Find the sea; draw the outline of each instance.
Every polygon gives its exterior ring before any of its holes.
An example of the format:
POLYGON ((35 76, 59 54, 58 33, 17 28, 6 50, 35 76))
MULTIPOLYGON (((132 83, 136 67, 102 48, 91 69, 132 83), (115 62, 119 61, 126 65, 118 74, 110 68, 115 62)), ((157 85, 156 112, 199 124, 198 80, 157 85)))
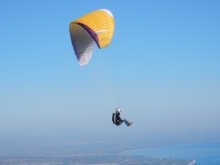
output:
POLYGON ((196 161, 192 164, 195 165, 220 165, 220 142, 209 142, 205 143, 202 143, 186 144, 169 146, 157 147, 141 149, 132 150, 123 152, 123 153, 127 154, 143 156, 147 157, 162 158, 182 159, 192 160, 196 161))

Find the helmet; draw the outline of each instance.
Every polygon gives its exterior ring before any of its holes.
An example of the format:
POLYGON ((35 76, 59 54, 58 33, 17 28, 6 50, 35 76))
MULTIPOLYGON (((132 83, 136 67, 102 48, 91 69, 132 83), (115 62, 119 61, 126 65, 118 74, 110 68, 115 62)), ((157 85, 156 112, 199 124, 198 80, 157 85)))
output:
POLYGON ((116 109, 116 112, 121 113, 121 109, 117 108, 119 109, 116 109))

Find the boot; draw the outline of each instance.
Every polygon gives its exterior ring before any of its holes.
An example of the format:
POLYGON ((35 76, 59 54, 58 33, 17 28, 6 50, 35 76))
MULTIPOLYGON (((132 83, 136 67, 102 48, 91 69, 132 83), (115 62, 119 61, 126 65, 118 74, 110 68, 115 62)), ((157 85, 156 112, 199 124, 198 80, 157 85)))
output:
POLYGON ((129 126, 134 122, 129 122, 127 126, 129 126))

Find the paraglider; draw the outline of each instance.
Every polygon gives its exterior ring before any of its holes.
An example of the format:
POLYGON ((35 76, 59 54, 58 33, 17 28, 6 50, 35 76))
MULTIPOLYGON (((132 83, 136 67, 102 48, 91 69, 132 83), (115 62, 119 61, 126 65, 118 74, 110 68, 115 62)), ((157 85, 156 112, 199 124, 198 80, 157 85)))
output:
MULTIPOLYGON (((114 31, 114 19, 113 15, 110 10, 104 9, 100 9, 87 14, 75 20, 70 23, 69 28, 70 36, 73 48, 77 59, 80 66, 84 66, 88 64, 92 58, 92 57, 94 53, 95 44, 100 49, 107 47, 111 42, 113 37, 114 31)), ((106 89, 108 96, 108 97, 111 102, 113 106, 113 107, 118 109, 119 105, 115 105, 117 101, 113 101, 112 96, 113 91, 107 91, 107 89, 106 89)), ((117 112, 118 117, 115 116, 119 121, 127 123, 127 120, 119 120, 121 114, 117 112)), ((98 69, 98 71, 103 71, 103 69, 98 69)), ((105 74, 105 76, 107 75, 109 74, 105 74)), ((99 74, 94 74, 97 75, 99 74)))
POLYGON ((129 126, 134 122, 129 122, 129 121, 125 119, 121 119, 120 112, 121 114, 121 109, 116 109, 116 113, 113 113, 112 117, 112 121, 115 125, 119 126, 120 125, 124 122, 127 126, 129 126))
POLYGON ((93 53, 95 44, 101 49, 109 45, 112 39, 114 31, 114 19, 112 14, 109 10, 105 9, 101 9, 90 13, 70 23, 70 35, 74 51, 80 66, 83 66, 89 63, 93 53))

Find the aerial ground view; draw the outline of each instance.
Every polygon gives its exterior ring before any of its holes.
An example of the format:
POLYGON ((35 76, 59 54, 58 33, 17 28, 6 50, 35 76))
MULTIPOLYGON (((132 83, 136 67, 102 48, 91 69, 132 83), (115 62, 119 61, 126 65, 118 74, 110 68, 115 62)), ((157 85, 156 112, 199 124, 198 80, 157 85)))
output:
POLYGON ((220 165, 220 159, 220 64, 220 1, 215 0, 175 1, 128 1, 106 1, 94 0, 76 1, 72 0, 60 1, 28 1, 2 0, 0 4, 0 17, 1 21, 0 40, 0 165, 131 165, 220 165))

